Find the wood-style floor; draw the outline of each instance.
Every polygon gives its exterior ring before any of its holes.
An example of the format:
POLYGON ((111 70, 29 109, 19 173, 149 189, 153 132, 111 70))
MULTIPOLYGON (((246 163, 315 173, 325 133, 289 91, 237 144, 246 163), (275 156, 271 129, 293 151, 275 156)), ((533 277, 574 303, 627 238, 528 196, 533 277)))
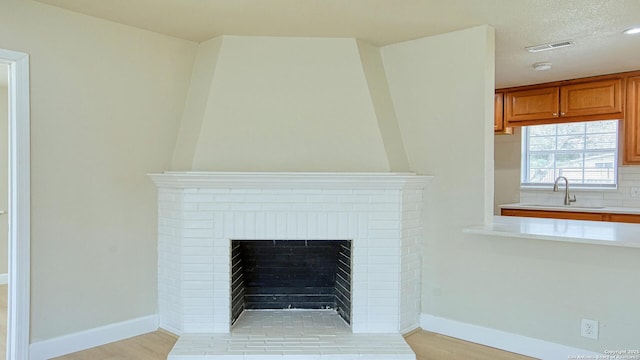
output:
POLYGON ((405 337, 405 339, 417 355, 417 360, 516 360, 535 359, 528 357, 465 341, 426 331, 418 331, 405 337))
POLYGON ((177 339, 175 335, 162 331, 156 331, 151 333, 108 344, 72 354, 56 358, 58 360, 156 360, 166 360, 167 356, 177 339))
MULTIPOLYGON (((519 360, 534 359, 523 356, 472 343, 449 337, 425 331, 417 331, 405 337, 407 342, 417 355, 417 360, 519 360)), ((167 356, 177 339, 175 335, 162 331, 158 331, 56 358, 58 360, 166 360, 167 356)), ((4 359, 6 348, 7 300, 7 285, 0 285, 0 359, 4 359)))
MULTIPOLYGON (((417 355, 417 360, 523 360, 531 358, 464 341, 425 331, 418 331, 407 336, 406 340, 417 355)), ((161 331, 151 333, 57 358, 55 360, 166 360, 167 356, 177 339, 174 335, 161 331)))
POLYGON ((6 348, 7 324, 8 292, 8 287, 5 283, 4 285, 0 285, 0 358, 5 360, 6 348))

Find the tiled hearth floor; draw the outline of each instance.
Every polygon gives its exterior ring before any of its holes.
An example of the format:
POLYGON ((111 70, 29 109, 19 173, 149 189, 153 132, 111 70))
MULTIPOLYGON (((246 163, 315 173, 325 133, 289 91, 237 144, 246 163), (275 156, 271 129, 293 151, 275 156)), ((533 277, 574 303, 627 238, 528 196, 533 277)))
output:
POLYGON ((326 310, 317 311, 309 310, 285 310, 283 311, 245 311, 237 321, 230 334, 182 334, 169 356, 167 360, 261 360, 265 359, 316 360, 334 359, 347 360, 357 359, 400 360, 415 360, 415 355, 400 334, 353 334, 348 326, 334 311, 326 310))
POLYGON ((255 311, 244 311, 232 329, 232 334, 237 335, 299 336, 312 335, 325 336, 329 335, 332 336, 340 334, 350 334, 351 330, 347 323, 333 310, 277 310, 255 311))

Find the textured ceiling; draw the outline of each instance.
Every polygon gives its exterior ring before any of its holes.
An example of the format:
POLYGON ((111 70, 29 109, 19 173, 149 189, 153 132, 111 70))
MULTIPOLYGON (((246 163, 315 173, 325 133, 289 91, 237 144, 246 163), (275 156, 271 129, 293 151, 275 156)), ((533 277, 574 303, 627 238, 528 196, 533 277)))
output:
POLYGON ((198 42, 223 34, 230 35, 353 37, 378 45, 382 45, 488 24, 496 28, 496 87, 511 86, 640 69, 640 35, 626 36, 621 33, 626 28, 640 24, 640 0, 634 0, 109 0, 36 0, 43 3, 176 37, 198 42), (575 47, 534 54, 527 53, 523 47, 561 40, 575 40, 575 47), (541 61, 550 61, 554 64, 551 71, 533 72, 532 64, 541 61))

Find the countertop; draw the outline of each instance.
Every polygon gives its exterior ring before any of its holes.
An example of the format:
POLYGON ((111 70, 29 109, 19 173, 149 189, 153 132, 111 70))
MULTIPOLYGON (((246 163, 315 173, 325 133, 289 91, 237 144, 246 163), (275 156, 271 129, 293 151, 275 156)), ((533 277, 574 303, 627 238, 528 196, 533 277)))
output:
POLYGON ((466 227, 463 232, 476 234, 509 237, 545 240, 600 245, 625 247, 640 248, 640 224, 592 221, 516 217, 506 216, 494 216, 491 223, 466 227))
POLYGON ((624 207, 614 207, 592 206, 570 205, 561 205, 539 204, 530 204, 516 203, 514 204, 499 205, 501 209, 535 210, 548 211, 580 212, 597 213, 631 214, 640 215, 640 208, 624 207))

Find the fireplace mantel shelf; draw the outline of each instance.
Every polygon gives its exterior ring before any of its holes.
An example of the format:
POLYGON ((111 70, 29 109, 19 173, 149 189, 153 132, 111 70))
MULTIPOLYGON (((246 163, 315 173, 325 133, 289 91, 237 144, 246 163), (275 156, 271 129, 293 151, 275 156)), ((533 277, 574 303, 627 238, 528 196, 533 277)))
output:
POLYGON ((191 171, 179 172, 166 171, 162 173, 148 174, 158 187, 177 188, 203 188, 258 189, 306 189, 319 187, 337 189, 385 189, 422 188, 433 179, 433 176, 418 175, 413 173, 355 172, 346 172, 342 173, 336 172, 195 172, 191 171))

